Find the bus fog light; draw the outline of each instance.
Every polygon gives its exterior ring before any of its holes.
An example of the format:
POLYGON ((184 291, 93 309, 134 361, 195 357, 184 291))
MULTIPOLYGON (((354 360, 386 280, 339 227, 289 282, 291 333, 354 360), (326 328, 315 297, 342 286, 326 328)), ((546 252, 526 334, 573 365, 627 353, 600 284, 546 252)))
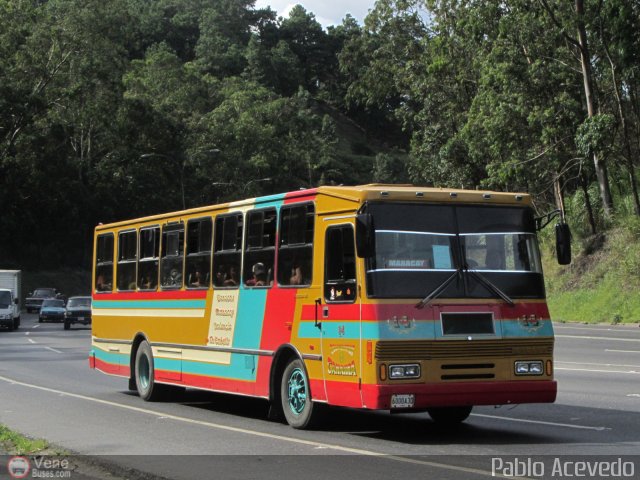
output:
POLYGON ((408 365, 389 365, 389 378, 392 379, 415 378, 420 378, 420 366, 417 364, 412 364, 408 365))
POLYGON ((543 375, 543 365, 541 361, 515 361, 515 371, 516 375, 543 375))

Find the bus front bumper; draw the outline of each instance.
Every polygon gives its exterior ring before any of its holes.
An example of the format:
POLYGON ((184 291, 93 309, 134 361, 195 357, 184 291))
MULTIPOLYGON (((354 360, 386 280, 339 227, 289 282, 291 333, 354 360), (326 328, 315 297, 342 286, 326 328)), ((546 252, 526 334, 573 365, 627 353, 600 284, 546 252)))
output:
POLYGON ((439 384, 362 385, 362 394, 365 408, 374 409, 392 409, 392 400, 399 398, 413 395, 413 406, 406 405, 407 408, 418 409, 434 407, 484 405, 497 405, 531 403, 551 403, 555 401, 557 393, 557 382, 552 380, 534 381, 526 381, 481 382, 462 382, 439 384))

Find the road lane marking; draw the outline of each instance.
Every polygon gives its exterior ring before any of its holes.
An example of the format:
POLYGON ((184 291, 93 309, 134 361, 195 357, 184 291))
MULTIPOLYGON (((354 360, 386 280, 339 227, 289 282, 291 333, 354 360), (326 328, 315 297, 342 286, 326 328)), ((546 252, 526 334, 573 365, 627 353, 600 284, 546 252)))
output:
POLYGON ((535 420, 521 419, 510 417, 505 417, 482 414, 470 414, 473 416, 494 419, 504 420, 523 423, 527 423, 545 425, 562 427, 567 428, 601 431, 608 430, 612 429, 608 427, 600 427, 586 426, 571 424, 560 423, 543 421, 535 420))
POLYGON ((34 329, 40 327, 40 326, 41 325, 37 324, 31 327, 34 329))
POLYGON ((628 394, 627 397, 636 397, 640 398, 640 394, 628 394))
POLYGON ((63 352, 54 348, 47 346, 45 346, 45 348, 56 353, 62 354, 63 352))
POLYGON ((37 343, 33 340, 34 339, 29 338, 28 337, 28 341, 33 344, 37 343))
POLYGON ((636 328, 631 327, 619 328, 592 328, 576 326, 560 325, 554 324, 554 329, 564 329, 583 330, 587 331, 610 332, 621 332, 626 331, 633 332, 637 332, 636 328))
POLYGON ((31 333, 27 331, 25 334, 27 336, 31 333))
POLYGON ((636 368, 640 369, 640 365, 617 364, 606 364, 582 362, 574 362, 562 361, 556 360, 556 364, 579 365, 583 365, 587 366, 589 365, 605 367, 627 367, 636 368))
POLYGON ((133 406, 127 405, 87 396, 18 381, 1 375, 0 380, 12 384, 91 402, 123 409, 157 417, 162 417, 172 420, 231 432, 244 434, 308 446, 318 449, 325 449, 348 453, 413 464, 460 472, 469 473, 483 476, 514 479, 519 478, 529 480, 524 477, 510 477, 484 470, 404 457, 395 455, 390 455, 374 451, 329 444, 252 430, 188 418, 133 406))
POLYGON ((636 339, 632 338, 605 337, 584 336, 576 335, 555 335, 555 338, 567 338, 578 339, 601 340, 621 341, 628 342, 640 342, 640 338, 636 339))
POLYGON ((634 350, 628 351, 630 350, 619 350, 609 349, 605 349, 605 352, 609 352, 624 353, 640 353, 640 351, 634 350))
POLYGON ((597 373, 609 373, 632 374, 640 374, 640 371, 636 371, 632 370, 628 371, 614 370, 608 370, 586 369, 571 368, 561 367, 555 367, 556 371, 560 370, 567 371, 577 371, 597 373))

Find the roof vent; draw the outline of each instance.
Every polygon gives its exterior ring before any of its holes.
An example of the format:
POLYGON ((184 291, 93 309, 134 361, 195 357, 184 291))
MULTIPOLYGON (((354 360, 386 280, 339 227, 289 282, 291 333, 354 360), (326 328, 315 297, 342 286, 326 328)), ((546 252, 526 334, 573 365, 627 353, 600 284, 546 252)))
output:
POLYGON ((491 194, 487 193, 484 193, 483 195, 483 199, 491 199, 491 194))
POLYGON ((388 191, 381 191, 380 194, 383 197, 388 197, 390 195, 388 191))
POLYGON ((424 197, 424 192, 416 192, 416 197, 424 197))
POLYGON ((450 195, 451 198, 457 198, 458 194, 455 192, 451 192, 450 195))
POLYGON ((515 197, 516 201, 521 201, 523 200, 523 196, 521 195, 516 195, 515 197))

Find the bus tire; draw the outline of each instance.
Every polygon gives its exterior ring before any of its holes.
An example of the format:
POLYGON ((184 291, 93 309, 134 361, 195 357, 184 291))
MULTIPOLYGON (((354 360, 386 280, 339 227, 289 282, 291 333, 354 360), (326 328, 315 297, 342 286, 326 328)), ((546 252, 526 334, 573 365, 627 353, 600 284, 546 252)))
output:
POLYGON ((315 417, 314 412, 314 403, 311 398, 309 383, 303 362, 299 359, 295 359, 290 361, 284 370, 280 387, 281 389, 281 395, 282 409, 287 423, 294 428, 299 429, 304 429, 310 426, 315 417))
POLYGON ((428 414, 434 422, 438 424, 449 425, 458 424, 467 419, 471 412, 473 407, 471 406, 459 406, 455 407, 436 407, 427 409, 428 414))
POLYGON ((154 361, 151 347, 147 341, 142 341, 139 346, 136 352, 135 363, 135 377, 136 389, 140 397, 146 401, 156 401, 161 399, 165 392, 165 386, 155 382, 154 373, 154 361))

